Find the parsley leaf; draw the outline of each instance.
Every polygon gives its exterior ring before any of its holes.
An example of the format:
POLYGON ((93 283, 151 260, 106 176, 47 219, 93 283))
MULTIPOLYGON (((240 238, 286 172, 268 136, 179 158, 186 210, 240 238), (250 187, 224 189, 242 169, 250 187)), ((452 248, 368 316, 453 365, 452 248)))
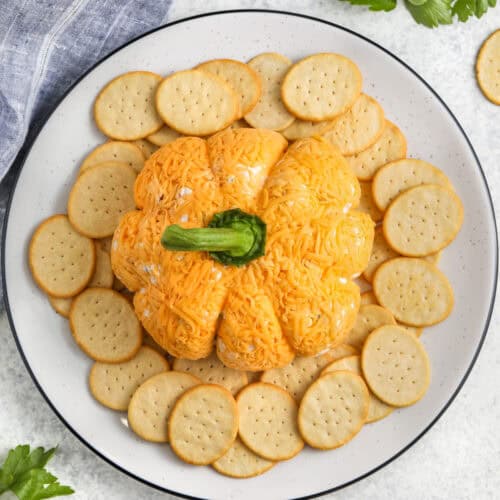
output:
POLYGON ((439 26, 441 24, 452 24, 452 15, 451 0, 428 0, 416 6, 411 0, 405 0, 406 6, 417 23, 424 25, 431 28, 439 26))
POLYGON ((453 15, 456 15, 461 22, 465 22, 472 16, 479 18, 487 11, 488 7, 496 7, 496 0, 456 0, 452 10, 453 15))
POLYGON ((387 12, 393 10, 396 6, 397 0, 341 0, 343 1, 347 1, 353 5, 358 5, 369 6, 369 10, 374 11, 385 11, 387 12))
POLYGON ((56 496, 73 494, 73 490, 69 486, 60 485, 57 478, 44 469, 45 466, 50 459, 54 454, 57 448, 53 448, 46 451, 40 447, 30 451, 30 445, 20 445, 10 451, 0 471, 0 494, 9 490, 16 494, 20 500, 40 500, 56 496))

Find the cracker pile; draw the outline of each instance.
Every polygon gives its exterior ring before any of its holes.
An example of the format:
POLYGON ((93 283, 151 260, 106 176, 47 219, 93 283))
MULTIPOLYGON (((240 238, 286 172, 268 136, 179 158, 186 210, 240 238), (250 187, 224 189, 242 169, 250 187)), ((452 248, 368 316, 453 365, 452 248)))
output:
MULTIPOLYGON (((55 215, 42 222, 33 234, 29 250, 29 263, 35 282, 44 291, 56 312, 68 319, 75 342, 94 362, 89 373, 89 389, 96 400, 110 409, 127 412, 130 429, 141 438, 156 443, 167 443, 182 460, 195 465, 212 465, 215 470, 230 477, 247 478, 267 472, 279 461, 291 459, 306 445, 319 449, 332 449, 346 444, 367 425, 421 399, 430 385, 430 363, 420 338, 423 329, 446 319, 453 307, 453 290, 445 275, 436 267, 443 249, 457 236, 463 221, 463 206, 446 174, 425 161, 406 157, 406 140, 400 129, 386 118, 380 103, 362 92, 362 74, 354 62, 338 54, 315 54, 295 63, 277 53, 264 53, 245 63, 227 59, 211 60, 164 77, 150 72, 136 71, 120 75, 105 86, 94 101, 95 124, 110 139, 92 150, 82 162, 68 200, 68 215, 55 215), (111 238, 122 216, 135 208, 134 183, 145 162, 158 148, 185 135, 208 136, 224 128, 250 127, 279 130, 288 141, 321 135, 341 151, 361 183, 361 208, 378 224, 370 260, 361 279, 366 283, 356 323, 342 343, 316 357, 297 357, 287 366, 260 373, 248 373, 225 367, 215 354, 198 361, 172 358, 144 332, 134 312, 130 294, 113 274, 110 262, 111 238)), ((489 74, 483 70, 478 60, 478 77, 487 87, 489 74)), ((481 51, 483 60, 497 41, 497 36, 481 51)))

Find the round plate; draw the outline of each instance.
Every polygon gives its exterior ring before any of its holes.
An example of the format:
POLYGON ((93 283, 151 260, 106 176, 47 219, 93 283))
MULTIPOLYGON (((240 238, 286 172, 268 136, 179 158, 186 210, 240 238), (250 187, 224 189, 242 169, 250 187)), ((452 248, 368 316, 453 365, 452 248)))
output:
POLYGON ((86 445, 121 470, 155 487, 186 496, 218 498, 223 490, 225 497, 244 499, 288 498, 319 494, 339 488, 365 476, 395 458, 411 445, 435 422, 457 393, 471 369, 485 336, 496 289, 497 249, 495 222, 489 192, 479 163, 470 143, 453 115, 436 93, 413 71, 389 52, 349 30, 317 19, 284 13, 264 11, 237 11, 212 14, 179 21, 152 32, 128 44, 100 63, 80 80, 58 105, 33 144, 21 171, 11 200, 4 237, 3 268, 8 314, 20 351, 39 389, 60 418, 86 445), (455 291, 456 304, 452 315, 442 325, 427 329, 422 338, 432 362, 432 381, 429 391, 419 403, 407 409, 395 411, 389 418, 366 426, 354 440, 342 448, 327 452, 306 449, 294 459, 280 464, 263 476, 243 481, 225 478, 208 467, 195 467, 184 464, 174 456, 168 447, 141 442, 127 427, 126 415, 102 407, 91 398, 86 380, 91 363, 72 341, 67 322, 56 314, 31 278, 27 264, 27 249, 31 233, 41 220, 52 214, 65 212, 67 197, 81 161, 89 150, 105 140, 93 123, 91 110, 94 98, 105 83, 122 72, 143 69, 163 74, 193 66, 204 60, 221 57, 246 60, 263 51, 280 52, 295 60, 314 52, 335 51, 352 58, 362 70, 365 91, 379 100, 389 118, 399 125, 407 137, 410 155, 431 161, 447 173, 464 203, 465 211, 464 225, 457 239, 444 253, 440 266, 450 279, 455 291))

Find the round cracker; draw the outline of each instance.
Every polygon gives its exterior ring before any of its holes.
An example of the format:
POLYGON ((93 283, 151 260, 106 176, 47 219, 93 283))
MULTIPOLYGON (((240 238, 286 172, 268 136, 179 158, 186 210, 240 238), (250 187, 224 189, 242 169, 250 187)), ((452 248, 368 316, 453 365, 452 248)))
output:
POLYGON ((255 128, 264 128, 274 130, 283 130, 293 123, 295 117, 288 112, 281 99, 281 85, 286 73, 291 65, 291 61, 283 55, 275 53, 264 53, 255 57, 248 62, 248 66, 254 70, 260 78, 262 86, 262 90, 259 100, 251 112, 244 115, 245 121, 255 128))
POLYGON ((451 243, 460 230, 463 220, 463 208, 460 198, 451 190, 442 186, 429 184, 415 187, 408 190, 396 197, 387 210, 384 217, 383 228, 384 236, 387 242, 394 250, 403 255, 412 257, 429 255, 439 251, 451 243))
POLYGON ((274 385, 260 382, 245 387, 237 396, 237 401, 240 418, 239 436, 245 445, 258 455, 271 461, 286 460, 298 454, 302 449, 304 444, 297 427, 297 405, 294 399, 284 390, 274 385))
POLYGON ((453 290, 446 276, 433 265, 422 259, 401 257, 389 260, 380 266, 376 272, 373 281, 373 289, 379 303, 391 311, 398 321, 416 327, 430 326, 444 320, 452 312, 454 301, 453 290))
POLYGON ((360 152, 346 158, 348 163, 358 179, 366 181, 371 180, 378 170, 387 163, 401 159, 406 156, 407 146, 406 140, 404 136, 397 126, 386 119, 383 132, 376 142, 366 149, 360 152))
MULTIPOLYGON (((336 361, 327 366, 321 373, 321 377, 327 373, 338 371, 349 371, 363 377, 361 366, 361 359, 359 355, 349 356, 336 361)), ((369 407, 368 414, 366 418, 366 423, 369 423, 380 420, 391 414, 394 408, 388 405, 375 396, 370 390, 369 392, 369 407)))
POLYGON ((181 359, 175 359, 173 363, 173 369, 177 371, 184 372, 194 375, 207 384, 216 384, 224 387, 235 395, 249 382, 245 371, 238 370, 227 367, 221 362, 214 351, 211 355, 206 358, 197 360, 181 359))
POLYGON ((362 378, 351 371, 336 371, 323 375, 313 383, 306 392, 302 400, 298 414, 298 425, 302 436, 306 443, 315 448, 322 449, 332 449, 342 446, 352 439, 361 429, 367 418, 369 406, 369 392, 362 378))
POLYGON ((296 119, 293 123, 282 131, 283 136, 289 141, 301 139, 323 134, 332 128, 334 122, 333 120, 329 120, 318 122, 300 120, 296 119))
POLYGON ((372 251, 368 264, 363 273, 363 277, 369 282, 371 282, 376 271, 381 264, 386 261, 399 256, 399 254, 390 247, 384 237, 382 227, 377 227, 375 230, 372 251))
POLYGON ((73 298, 60 298, 48 296, 49 301, 54 310, 63 317, 68 318, 73 298))
POLYGON ((238 410, 235 400, 228 390, 217 385, 207 384, 202 384, 187 390, 177 401, 170 415, 168 423, 168 438, 173 451, 183 460, 190 464, 203 465, 211 464, 226 453, 236 439, 238 428, 238 410))
POLYGON ((42 222, 35 231, 32 237, 29 248, 29 266, 34 279, 40 288, 49 295, 54 297, 65 298, 71 297, 77 294, 86 287, 94 272, 96 259, 96 252, 94 242, 90 239, 80 234, 75 229, 70 223, 66 215, 55 215, 42 222))
POLYGON ((92 359, 106 363, 121 363, 134 357, 142 345, 142 328, 129 301, 116 291, 102 288, 89 288, 76 297, 73 301, 69 316, 71 330, 75 340, 81 349, 92 359))
POLYGON ((76 181, 70 193, 68 203, 68 216, 72 224, 80 233, 93 238, 101 238, 112 235, 123 215, 127 212, 135 209, 134 192, 134 185, 136 174, 133 168, 123 164, 103 164, 91 168, 82 173, 76 181))
POLYGON ((397 326, 389 325, 377 329, 368 337, 362 352, 361 364, 364 376, 370 388, 378 398, 390 405, 398 407, 407 406, 413 404, 422 398, 430 383, 430 366, 428 357, 422 344, 416 337, 397 326))
POLYGON ((147 138, 148 141, 153 144, 160 147, 164 145, 172 142, 181 137, 180 133, 164 125, 162 128, 153 134, 149 135, 147 138))
POLYGON ((141 139, 133 141, 133 143, 140 148, 140 149, 146 160, 147 159, 159 148, 159 147, 151 143, 147 140, 141 139))
POLYGON ((375 329, 383 325, 390 324, 396 324, 394 317, 389 310, 379 305, 373 304, 359 306, 360 307, 354 327, 349 333, 346 340, 347 343, 359 349, 361 349, 367 336, 375 329))
POLYGON ((94 104, 94 119, 99 129, 110 138, 121 140, 134 140, 143 138, 160 129, 163 124, 155 108, 154 98, 157 87, 161 80, 161 76, 152 72, 142 71, 136 71, 123 74, 110 81, 99 93, 94 104))
POLYGON ((319 53, 307 57, 292 66, 286 75, 282 85, 281 92, 282 99, 289 112, 302 120, 321 121, 331 119, 347 111, 354 103, 360 94, 362 85, 362 75, 357 66, 354 62, 342 55, 333 53, 319 53))
POLYGON ((226 82, 236 93, 239 99, 239 107, 240 111, 237 118, 239 118, 248 113, 254 108, 258 101, 262 91, 260 78, 254 70, 248 65, 236 60, 228 59, 215 59, 200 64, 195 68, 214 74, 226 82))
POLYGON ((101 249, 100 246, 97 246, 96 251, 96 264, 94 273, 92 278, 88 284, 88 287, 112 288, 114 280, 113 272, 111 266, 111 261, 109 253, 101 249))
POLYGON ((168 434, 167 423, 171 412, 178 398, 187 390, 202 383, 199 379, 189 374, 172 371, 166 371, 151 377, 141 384, 134 393, 128 406, 128 421, 131 429, 142 438, 148 441, 161 443, 168 442, 168 434))
POLYGON ((98 146, 85 158, 80 167, 80 173, 96 165, 108 162, 115 162, 124 163, 133 168, 136 172, 140 172, 144 165, 145 157, 139 147, 135 143, 120 141, 109 141, 98 146))
POLYGON ((486 97, 495 104, 500 105, 500 28, 489 36, 484 42, 478 54, 476 64, 476 76, 479 86, 486 97))
POLYGON ((233 444, 226 453, 212 464, 213 468, 223 475, 235 478, 248 478, 263 474, 274 466, 275 462, 262 458, 254 453, 237 438, 233 444))
POLYGON ((372 192, 372 182, 360 182, 361 195, 360 200, 359 206, 357 208, 360 212, 368 213, 374 222, 378 222, 382 220, 383 215, 376 205, 373 199, 372 192))
POLYGON ((349 109, 344 113, 333 120, 333 124, 330 130, 323 135, 326 140, 338 148, 343 155, 352 155, 360 152, 368 148, 378 140, 384 131, 385 125, 384 111, 375 99, 365 94, 360 94, 349 109))
POLYGON ((89 386, 92 394, 95 399, 106 407, 116 410, 121 411, 127 410, 132 397, 137 388, 145 381, 154 376, 169 369, 168 361, 165 358, 149 347, 142 346, 133 358, 125 362, 112 364, 108 363, 96 362, 92 367, 89 376, 89 386))
POLYGON ((282 388, 292 395, 297 402, 300 402, 303 395, 309 386, 317 377, 325 366, 337 359, 357 353, 355 348, 346 344, 342 344, 318 356, 302 357, 297 357, 289 364, 283 367, 271 369, 263 372, 260 381, 272 384, 282 388))
POLYGON ((197 70, 187 70, 174 73, 163 80, 159 86, 156 95, 156 104, 158 112, 167 125, 181 134, 200 136, 210 135, 226 127, 237 118, 239 111, 239 103, 237 95, 223 80, 208 72, 197 70))
POLYGON ((401 193, 413 187, 424 184, 437 184, 452 189, 452 185, 446 175, 440 170, 426 161, 410 158, 406 158, 401 160, 390 162, 378 170, 373 179, 372 188, 373 199, 375 203, 380 210, 385 211, 393 200, 401 193))

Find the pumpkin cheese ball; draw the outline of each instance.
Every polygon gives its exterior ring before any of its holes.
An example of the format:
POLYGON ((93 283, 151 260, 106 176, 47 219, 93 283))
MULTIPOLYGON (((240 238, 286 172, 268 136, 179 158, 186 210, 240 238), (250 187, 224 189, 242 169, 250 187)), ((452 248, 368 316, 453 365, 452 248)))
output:
POLYGON ((368 215, 356 211, 360 197, 359 183, 338 151, 323 138, 300 139, 286 149, 288 142, 278 133, 270 130, 242 128, 222 131, 206 140, 192 137, 182 138, 164 146, 147 161, 135 184, 135 200, 138 210, 125 214, 115 232, 111 252, 113 271, 128 289, 135 292, 134 305, 140 321, 156 342, 176 357, 194 360, 209 357, 216 344, 217 355, 226 366, 241 370, 260 371, 287 365, 296 355, 311 356, 342 343, 355 323, 361 293, 350 277, 364 270, 370 257, 374 226, 368 215), (243 248, 256 232, 260 234, 259 245, 251 241, 244 253, 243 248), (247 262, 246 250, 261 258, 247 262))

